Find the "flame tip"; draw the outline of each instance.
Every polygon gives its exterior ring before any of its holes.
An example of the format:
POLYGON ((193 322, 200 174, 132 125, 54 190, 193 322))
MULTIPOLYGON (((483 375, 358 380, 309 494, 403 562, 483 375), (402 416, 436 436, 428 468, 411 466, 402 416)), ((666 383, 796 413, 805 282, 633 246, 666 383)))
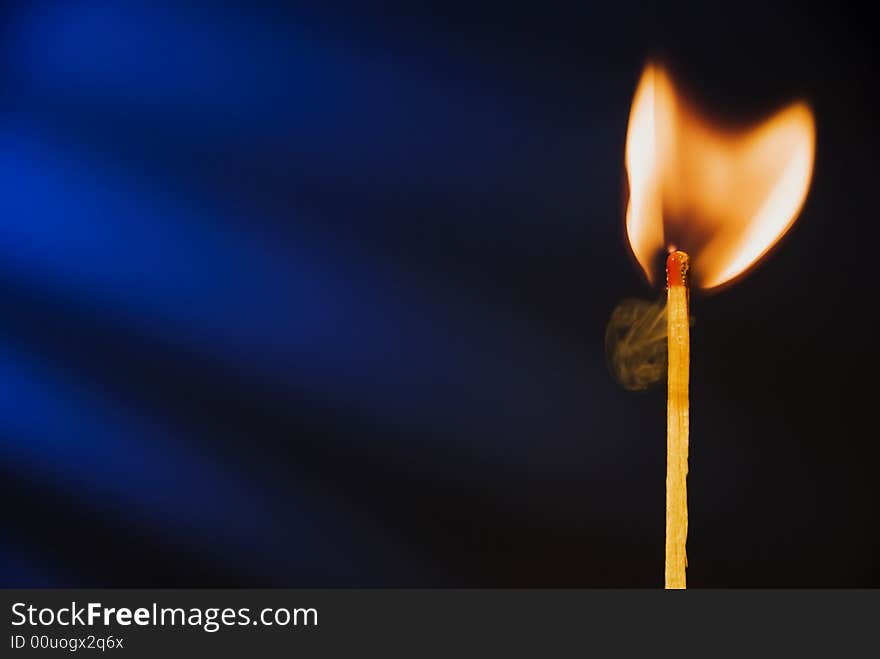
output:
POLYGON ((760 260, 794 223, 805 201, 813 171, 815 152, 815 115, 807 100, 797 100, 752 127, 735 129, 705 118, 676 88, 663 65, 649 59, 634 95, 628 126, 625 158, 630 194, 626 212, 626 231, 632 251, 650 282, 656 281, 650 264, 663 247, 671 255, 683 246, 688 250, 700 288, 713 290, 740 276, 760 260))

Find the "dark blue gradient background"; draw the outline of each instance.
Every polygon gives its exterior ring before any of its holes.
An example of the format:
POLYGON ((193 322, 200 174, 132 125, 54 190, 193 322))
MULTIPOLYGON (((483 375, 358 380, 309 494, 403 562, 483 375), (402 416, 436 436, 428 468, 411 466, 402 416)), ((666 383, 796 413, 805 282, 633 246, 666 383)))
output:
POLYGON ((750 6, 656 8, 629 1, 527 10, 477 4, 256 6, 251 3, 71 2, 3 3, 0 89, 0 586, 658 586, 662 580, 665 392, 627 395, 608 376, 603 353, 604 324, 619 298, 653 295, 630 260, 622 237, 623 143, 631 94, 647 56, 663 55, 709 106, 746 120, 800 95, 814 102, 820 130, 816 179, 803 218, 779 251, 738 287, 695 303, 689 583, 696 586, 878 585, 875 395, 859 382, 874 354, 874 331, 864 318, 874 302, 877 151, 874 54, 862 18, 845 9, 750 6))

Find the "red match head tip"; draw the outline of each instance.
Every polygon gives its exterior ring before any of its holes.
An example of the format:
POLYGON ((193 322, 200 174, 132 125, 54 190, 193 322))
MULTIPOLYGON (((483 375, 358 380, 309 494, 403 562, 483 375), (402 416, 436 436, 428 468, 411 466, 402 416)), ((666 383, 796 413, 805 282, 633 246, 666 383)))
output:
POLYGON ((687 286, 688 281, 689 259, 688 254, 682 251, 676 250, 670 252, 666 262, 667 287, 683 286, 687 286))

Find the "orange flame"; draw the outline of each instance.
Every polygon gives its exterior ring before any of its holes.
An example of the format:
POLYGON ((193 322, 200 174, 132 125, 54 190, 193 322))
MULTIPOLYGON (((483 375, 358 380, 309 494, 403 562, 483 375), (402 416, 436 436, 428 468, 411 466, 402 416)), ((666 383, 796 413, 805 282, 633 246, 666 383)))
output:
POLYGON ((768 252, 793 224, 805 201, 812 174, 815 146, 815 126, 812 112, 805 103, 795 103, 753 127, 735 131, 712 124, 697 113, 676 90, 666 72, 657 65, 647 65, 634 96, 628 127, 625 156, 630 198, 626 212, 626 231, 633 253, 650 281, 655 282, 654 264, 659 252, 678 248, 690 253, 692 282, 703 289, 717 288, 742 274, 768 252))

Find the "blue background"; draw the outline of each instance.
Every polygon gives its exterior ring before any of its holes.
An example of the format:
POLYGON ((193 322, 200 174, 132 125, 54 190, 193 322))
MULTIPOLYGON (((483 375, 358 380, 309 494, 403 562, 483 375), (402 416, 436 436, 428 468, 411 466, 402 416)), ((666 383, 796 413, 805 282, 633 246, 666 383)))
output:
POLYGON ((691 586, 880 585, 873 383, 877 131, 873 87, 877 61, 863 17, 849 9, 726 3, 708 8, 623 2, 524 9, 486 4, 272 5, 71 1, 3 3, 0 48, 0 586, 85 586, 657 586, 662 582, 665 402, 663 388, 635 396, 618 388, 605 369, 604 322, 623 296, 655 297, 630 259, 622 234, 623 144, 631 95, 647 57, 662 56, 704 104, 727 116, 748 121, 796 97, 808 98, 818 114, 819 142, 814 186, 799 225, 767 262, 735 288, 694 303, 690 580, 691 586))

